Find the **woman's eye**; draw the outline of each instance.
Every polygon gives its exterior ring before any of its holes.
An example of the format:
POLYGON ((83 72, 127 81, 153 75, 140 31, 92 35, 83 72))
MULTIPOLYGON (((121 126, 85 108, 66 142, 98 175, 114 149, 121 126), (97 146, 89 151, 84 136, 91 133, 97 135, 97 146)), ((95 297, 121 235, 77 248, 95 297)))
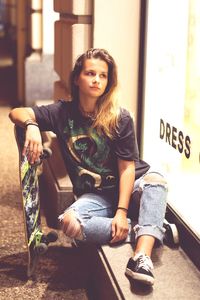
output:
MULTIPOLYGON (((84 73, 86 74, 86 76, 94 77, 97 76, 97 73, 92 71, 88 71, 84 73)), ((103 74, 99 74, 99 78, 106 79, 107 78, 107 74, 105 73, 101 73, 103 74)))
POLYGON ((95 76, 95 73, 91 71, 90 71, 86 73, 86 75, 91 76, 95 76))
POLYGON ((101 74, 100 77, 103 78, 107 78, 107 74, 101 74))

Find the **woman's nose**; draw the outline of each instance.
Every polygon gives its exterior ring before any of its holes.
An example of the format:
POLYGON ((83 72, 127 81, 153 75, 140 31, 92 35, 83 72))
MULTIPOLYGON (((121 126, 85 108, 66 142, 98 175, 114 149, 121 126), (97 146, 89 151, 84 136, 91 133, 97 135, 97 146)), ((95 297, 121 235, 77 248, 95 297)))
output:
POLYGON ((93 83, 99 83, 100 82, 99 78, 100 80, 99 75, 96 75, 93 79, 93 83))

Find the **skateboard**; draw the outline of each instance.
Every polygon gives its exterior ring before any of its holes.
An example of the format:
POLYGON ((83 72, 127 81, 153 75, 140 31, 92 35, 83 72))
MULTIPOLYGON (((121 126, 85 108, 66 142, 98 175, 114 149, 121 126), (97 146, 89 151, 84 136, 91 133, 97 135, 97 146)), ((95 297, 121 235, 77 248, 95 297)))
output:
POLYGON ((40 256, 46 252, 48 248, 48 244, 56 241, 58 237, 56 231, 50 231, 47 235, 43 234, 41 226, 40 206, 39 189, 38 177, 39 173, 40 166, 42 163, 43 159, 47 159, 51 154, 51 150, 48 148, 44 149, 39 161, 33 164, 30 164, 26 155, 22 156, 22 152, 25 140, 25 129, 15 126, 14 128, 16 141, 17 143, 19 154, 19 174, 22 199, 23 212, 25 229, 25 241, 27 245, 28 255, 27 276, 30 277, 34 274, 40 256))

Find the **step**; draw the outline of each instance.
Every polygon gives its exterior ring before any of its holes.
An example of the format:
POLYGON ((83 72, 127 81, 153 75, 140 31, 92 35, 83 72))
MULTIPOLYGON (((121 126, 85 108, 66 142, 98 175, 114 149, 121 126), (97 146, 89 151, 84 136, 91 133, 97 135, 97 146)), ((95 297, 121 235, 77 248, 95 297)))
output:
POLYGON ((112 246, 106 245, 99 248, 97 253, 94 278, 92 282, 94 299, 111 299, 145 299, 149 299, 160 300, 164 299, 189 300, 187 299, 199 300, 200 280, 200 273, 199 271, 181 248, 176 248, 172 249, 164 245, 164 246, 153 250, 152 260, 154 265, 154 270, 155 282, 153 287, 145 287, 138 284, 131 284, 129 280, 124 273, 127 262, 133 251, 131 244, 125 244, 118 246, 112 246))

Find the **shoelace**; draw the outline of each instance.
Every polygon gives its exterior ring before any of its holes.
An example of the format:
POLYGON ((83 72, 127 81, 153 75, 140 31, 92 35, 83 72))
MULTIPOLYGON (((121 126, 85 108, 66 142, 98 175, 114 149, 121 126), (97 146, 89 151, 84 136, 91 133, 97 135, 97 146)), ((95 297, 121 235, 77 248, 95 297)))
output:
POLYGON ((153 265, 151 260, 150 257, 142 254, 142 256, 141 254, 138 258, 138 264, 137 269, 142 268, 146 270, 147 271, 151 270, 153 269, 153 265))

